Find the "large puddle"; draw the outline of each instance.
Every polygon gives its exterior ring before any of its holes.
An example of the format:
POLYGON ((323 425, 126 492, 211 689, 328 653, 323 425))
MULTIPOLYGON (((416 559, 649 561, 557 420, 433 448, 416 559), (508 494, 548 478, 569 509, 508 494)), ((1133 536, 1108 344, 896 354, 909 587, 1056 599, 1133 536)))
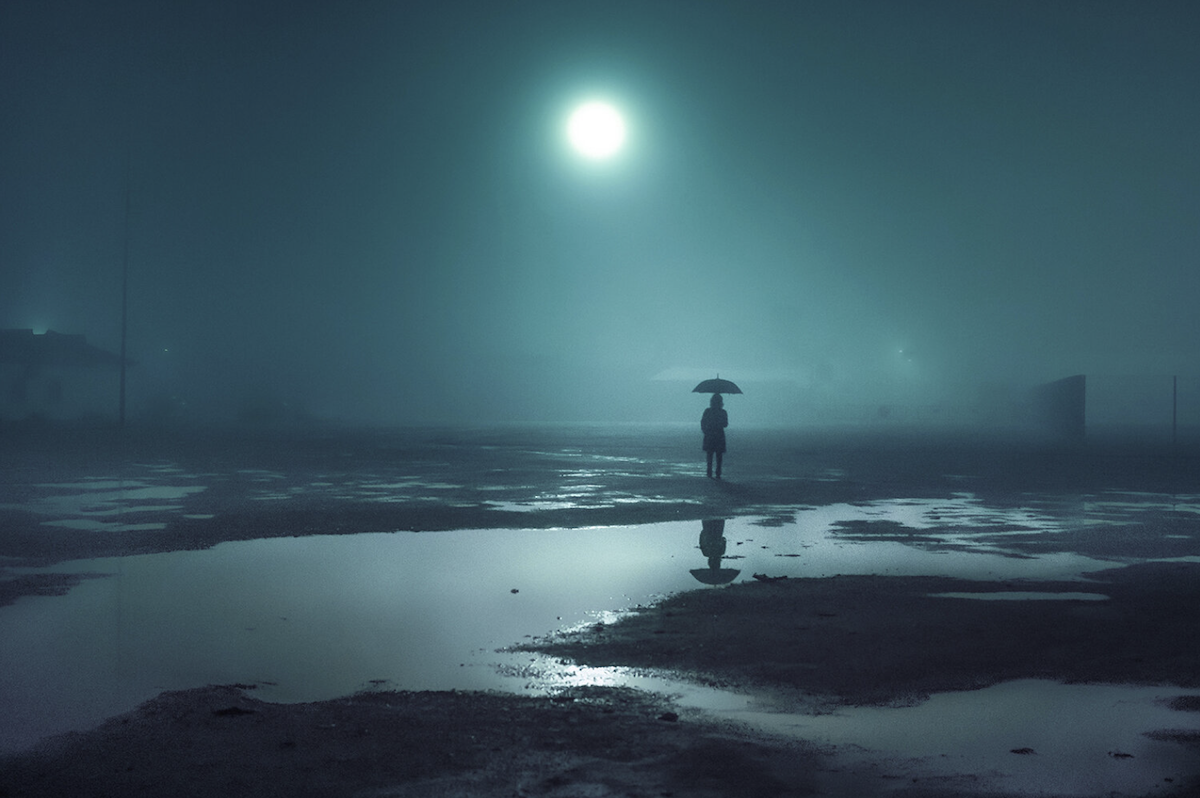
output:
POLYGON ((25 597, 0 612, 0 750, 14 750, 61 731, 86 728, 166 690, 220 683, 258 684, 258 697, 282 701, 318 700, 370 689, 498 689, 516 692, 545 691, 567 683, 629 684, 676 693, 683 704, 701 707, 777 732, 837 745, 843 756, 893 760, 896 773, 984 773, 1002 787, 1086 794, 1100 784, 1110 790, 1144 791, 1200 770, 1200 763, 1182 745, 1143 736, 1156 728, 1200 729, 1200 714, 1171 711, 1160 700, 1187 693, 1181 690, 1015 682, 968 693, 947 693, 914 707, 850 709, 829 715, 790 714, 756 706, 750 698, 614 669, 561 668, 526 654, 502 654, 495 649, 576 625, 609 620, 630 607, 713 581, 745 580, 757 573, 796 578, 844 574, 943 575, 979 580, 1028 579, 1079 580, 1079 590, 1061 594, 985 594, 982 598, 1106 600, 1079 575, 1114 563, 1067 552, 1030 555, 1005 549, 1005 535, 1066 532, 1080 520, 1026 509, 988 508, 966 494, 952 499, 892 501, 804 509, 789 524, 763 525, 750 518, 725 521, 723 554, 703 545, 699 521, 573 530, 481 530, 288 538, 226 543, 207 550, 61 563, 50 572, 109 574, 81 582, 65 596, 25 597))

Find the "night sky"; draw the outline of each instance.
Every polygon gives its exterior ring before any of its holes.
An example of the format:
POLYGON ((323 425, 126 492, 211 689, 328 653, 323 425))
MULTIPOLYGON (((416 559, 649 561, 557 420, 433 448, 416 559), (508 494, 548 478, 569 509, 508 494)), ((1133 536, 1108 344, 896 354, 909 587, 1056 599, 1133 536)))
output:
POLYGON ((169 394, 195 415, 232 413, 250 401, 286 402, 317 417, 388 423, 691 419, 703 405, 690 383, 718 372, 740 382, 748 395, 729 400, 733 420, 800 422, 818 405, 925 402, 1075 374, 1196 374, 1200 357, 1200 6, 1192 2, 854 2, 337 2, 5 0, 0 6, 0 326, 85 334, 97 346, 118 349, 128 185, 130 407, 137 413, 169 394), (629 124, 627 145, 611 160, 586 161, 567 146, 564 120, 575 104, 599 96, 619 108, 629 124))

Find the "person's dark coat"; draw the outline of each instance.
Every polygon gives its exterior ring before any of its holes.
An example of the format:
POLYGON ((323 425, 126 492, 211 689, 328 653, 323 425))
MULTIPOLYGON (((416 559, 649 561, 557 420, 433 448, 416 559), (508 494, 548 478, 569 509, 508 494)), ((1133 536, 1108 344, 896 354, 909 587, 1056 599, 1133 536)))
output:
POLYGON ((704 434, 703 445, 703 451, 723 454, 726 450, 725 429, 728 425, 728 415, 724 408, 710 407, 704 410, 701 421, 701 429, 704 434))

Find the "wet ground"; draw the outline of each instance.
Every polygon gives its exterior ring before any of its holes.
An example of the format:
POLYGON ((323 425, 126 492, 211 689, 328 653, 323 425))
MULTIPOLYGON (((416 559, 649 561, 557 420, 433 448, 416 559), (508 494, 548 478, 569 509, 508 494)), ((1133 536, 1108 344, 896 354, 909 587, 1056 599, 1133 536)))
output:
MULTIPOLYGON (((400 690, 487 690, 516 695, 506 718, 565 708, 619 718, 623 734, 652 746, 670 724, 674 756, 706 746, 733 746, 731 756, 757 762, 765 793, 867 794, 872 790, 1142 795, 1184 791, 1200 772, 1198 625, 1191 617, 1200 589, 1200 470, 1193 450, 1101 442, 1071 448, 1022 436, 749 431, 732 438, 725 481, 706 481, 690 428, 590 428, 389 433, 115 435, 102 431, 7 431, 0 474, 0 601, 1 747, 13 752, 63 730, 88 729, 170 689, 197 701, 235 702, 226 693, 194 690, 210 684, 257 685, 244 701, 311 702, 400 690), (673 711, 611 690, 624 686, 674 698, 673 711), (796 759, 801 746, 806 775, 779 765, 796 759), (662 713, 683 714, 693 739, 662 713), (735 721, 744 736, 711 736, 735 721)), ((421 701, 445 701, 446 730, 472 728, 462 698, 427 692, 421 701)), ((534 795, 568 789, 570 767, 551 757, 534 795)), ((248 714, 292 724, 268 704, 253 703, 248 714)), ((693 794, 737 794, 715 776, 693 794)), ((633 765, 605 768, 611 795, 633 765)), ((473 794, 513 794, 511 777, 496 784, 473 794)))

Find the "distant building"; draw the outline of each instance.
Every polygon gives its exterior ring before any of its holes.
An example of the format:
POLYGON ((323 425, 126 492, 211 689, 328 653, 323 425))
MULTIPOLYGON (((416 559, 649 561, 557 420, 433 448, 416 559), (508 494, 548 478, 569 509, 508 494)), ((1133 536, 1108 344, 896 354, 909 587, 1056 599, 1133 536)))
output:
POLYGON ((0 329, 0 418, 7 420, 39 419, 64 420, 115 418, 117 414, 121 360, 119 356, 88 344, 83 335, 70 335, 49 331, 39 335, 28 329, 0 329))
POLYGON ((1081 440, 1095 432, 1110 436, 1117 435, 1133 440, 1151 441, 1173 439, 1182 434, 1194 439, 1200 430, 1200 377, 1193 375, 1137 374, 1114 375, 1105 374, 1080 374, 1037 386, 1032 397, 1037 420, 1068 439, 1081 440))
POLYGON ((1055 381, 1036 386, 1033 392, 1033 408, 1036 420, 1046 428, 1069 440, 1083 440, 1086 433, 1087 379, 1085 375, 1073 375, 1055 381))

